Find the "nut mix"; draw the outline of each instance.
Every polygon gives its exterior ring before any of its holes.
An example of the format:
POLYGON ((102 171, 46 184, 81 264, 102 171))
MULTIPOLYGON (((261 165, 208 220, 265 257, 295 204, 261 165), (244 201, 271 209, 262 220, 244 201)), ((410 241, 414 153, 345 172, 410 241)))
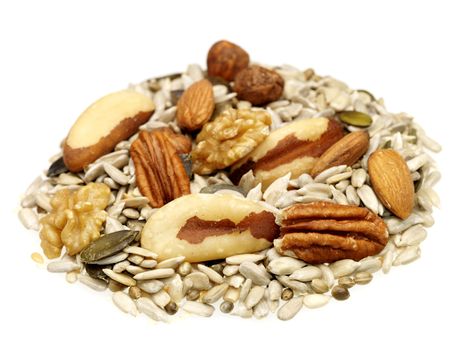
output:
MULTIPOLYGON (((311 309, 325 306, 331 299, 345 300, 350 297, 349 289, 370 283, 377 271, 389 272, 391 267, 410 263, 420 257, 420 243, 428 236, 425 227, 433 226, 432 208, 440 205, 433 187, 441 177, 428 151, 438 152, 442 149, 405 113, 394 114, 387 111, 383 103, 366 90, 353 90, 341 81, 317 75, 312 69, 302 71, 287 65, 272 69, 250 64, 249 54, 243 49, 227 41, 219 41, 212 46, 207 56, 207 73, 199 65, 189 65, 186 72, 151 79, 100 99, 83 112, 72 127, 58 155, 53 157, 45 178, 41 175, 27 188, 18 217, 26 228, 39 231, 44 256, 52 260, 46 268, 51 272, 65 272, 68 283, 79 281, 97 291, 108 289, 113 293, 112 300, 120 310, 133 316, 142 313, 157 321, 164 321, 186 312, 205 317, 211 317, 218 302, 220 312, 243 317, 263 318, 273 312, 281 321, 293 318, 303 306, 311 309)), ((31 257, 38 265, 45 261, 38 252, 31 257)))

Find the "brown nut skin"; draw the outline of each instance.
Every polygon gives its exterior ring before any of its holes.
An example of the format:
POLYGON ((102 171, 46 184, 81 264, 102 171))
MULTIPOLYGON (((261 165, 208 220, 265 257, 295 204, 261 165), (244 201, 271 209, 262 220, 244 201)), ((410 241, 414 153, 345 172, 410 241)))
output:
POLYGON ((237 94, 237 99, 248 101, 257 106, 263 105, 277 100, 281 97, 284 86, 284 79, 276 72, 257 65, 252 65, 238 73, 235 78, 234 90, 237 94))
POLYGON ((249 54, 243 49, 235 44, 225 40, 222 40, 215 43, 210 49, 208 53, 207 60, 208 75, 214 77, 220 77, 227 81, 233 81, 238 72, 249 66, 249 54))

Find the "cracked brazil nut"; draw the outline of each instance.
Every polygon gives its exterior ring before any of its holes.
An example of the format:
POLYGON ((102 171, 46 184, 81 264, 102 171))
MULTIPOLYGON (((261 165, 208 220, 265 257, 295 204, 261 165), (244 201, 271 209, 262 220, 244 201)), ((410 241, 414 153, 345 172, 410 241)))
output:
POLYGON ((262 205, 257 202, 225 194, 191 194, 174 200, 161 208, 151 216, 142 231, 141 246, 158 254, 160 259, 166 259, 184 255, 188 262, 198 262, 225 258, 233 255, 253 252, 261 250, 271 246, 273 241, 279 234, 279 227, 275 222, 275 216, 262 205))
POLYGON ((79 117, 71 128, 64 145, 63 154, 64 163, 69 170, 73 172, 81 171, 85 167, 97 159, 113 150, 117 143, 128 138, 136 132, 141 124, 146 123, 155 110, 155 106, 151 99, 144 95, 130 90, 125 90, 109 94, 101 98, 88 107, 79 117))
POLYGON ((254 150, 232 167, 231 179, 238 183, 241 177, 250 170, 253 170, 257 183, 262 183, 263 190, 267 188, 273 181, 289 172, 293 173, 291 178, 295 178, 304 173, 309 173, 321 155, 330 147, 344 136, 343 128, 340 123, 333 119, 323 118, 310 118, 296 121, 274 131, 254 150))

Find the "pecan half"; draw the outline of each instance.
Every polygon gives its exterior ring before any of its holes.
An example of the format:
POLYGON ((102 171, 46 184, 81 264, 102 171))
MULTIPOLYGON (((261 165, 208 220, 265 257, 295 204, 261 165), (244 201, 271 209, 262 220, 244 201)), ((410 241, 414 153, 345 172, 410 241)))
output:
POLYGON ((388 239, 387 227, 383 220, 366 208, 325 202, 315 202, 311 203, 294 205, 284 210, 281 227, 281 240, 276 243, 280 252, 286 255, 291 255, 313 264, 329 262, 346 259, 360 260, 368 256, 378 254, 387 243, 388 239))
POLYGON ((137 140, 134 141, 130 150, 130 154, 135 166, 137 185, 142 194, 148 198, 149 202, 152 207, 160 207, 174 199, 190 193, 190 182, 176 148, 174 146, 170 134, 166 131, 158 129, 151 132, 141 131, 137 140))

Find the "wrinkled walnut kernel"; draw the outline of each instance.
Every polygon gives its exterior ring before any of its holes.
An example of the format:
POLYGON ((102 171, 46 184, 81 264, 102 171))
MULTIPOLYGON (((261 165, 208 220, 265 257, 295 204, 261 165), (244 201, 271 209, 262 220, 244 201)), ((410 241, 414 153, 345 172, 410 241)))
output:
POLYGON ((58 191, 51 200, 52 212, 41 219, 42 228, 40 232, 41 246, 46 256, 50 259, 59 257, 64 244, 69 255, 75 255, 100 236, 101 225, 105 220, 107 215, 104 210, 107 206, 110 199, 110 188, 104 184, 98 183, 91 183, 74 192, 66 189, 58 191))
POLYGON ((204 125, 203 128, 196 138, 196 146, 192 153, 193 164, 194 172, 200 174, 209 174, 218 169, 224 169, 245 156, 249 153, 260 143, 264 140, 269 133, 269 126, 271 123, 271 118, 267 112, 260 110, 240 110, 230 109, 225 111, 221 114, 213 121, 204 125))

